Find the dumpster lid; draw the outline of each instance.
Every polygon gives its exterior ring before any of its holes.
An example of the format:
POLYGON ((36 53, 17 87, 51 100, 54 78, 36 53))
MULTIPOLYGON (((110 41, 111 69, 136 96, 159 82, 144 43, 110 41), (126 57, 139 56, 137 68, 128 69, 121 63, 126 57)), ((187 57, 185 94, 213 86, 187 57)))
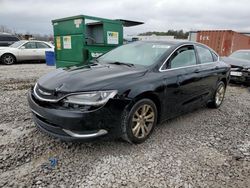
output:
POLYGON ((135 21, 129 20, 120 19, 116 19, 117 21, 121 21, 124 27, 129 27, 139 25, 144 24, 144 22, 135 21))

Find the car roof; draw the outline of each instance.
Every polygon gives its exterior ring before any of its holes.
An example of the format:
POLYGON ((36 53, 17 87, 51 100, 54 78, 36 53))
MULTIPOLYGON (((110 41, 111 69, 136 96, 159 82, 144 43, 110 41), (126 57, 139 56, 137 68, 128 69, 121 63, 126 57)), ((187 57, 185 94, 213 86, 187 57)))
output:
POLYGON ((190 44, 198 44, 205 45, 203 44, 191 41, 183 40, 179 40, 177 39, 175 40, 160 41, 156 40, 158 41, 151 40, 153 41, 150 40, 146 41, 136 41, 136 42, 151 43, 165 44, 168 45, 175 45, 190 44))
POLYGON ((242 49, 241 50, 237 50, 234 52, 250 52, 250 49, 242 49))
POLYGON ((5 33, 0 33, 0 36, 13 37, 18 37, 14 35, 13 34, 5 33))
POLYGON ((28 42, 42 42, 49 43, 45 41, 33 40, 21 40, 19 41, 28 42))
POLYGON ((183 45, 199 45, 207 47, 211 51, 218 56, 219 56, 215 50, 214 50, 210 47, 204 44, 196 42, 185 40, 180 40, 176 39, 176 40, 158 41, 135 41, 137 42, 150 43, 163 44, 177 47, 183 45))

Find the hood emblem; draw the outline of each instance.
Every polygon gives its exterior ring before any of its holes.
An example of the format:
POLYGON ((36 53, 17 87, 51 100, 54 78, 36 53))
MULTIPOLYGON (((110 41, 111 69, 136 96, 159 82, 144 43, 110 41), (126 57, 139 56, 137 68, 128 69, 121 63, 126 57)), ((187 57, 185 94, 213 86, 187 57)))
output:
POLYGON ((55 87, 55 92, 61 91, 60 90, 63 86, 65 84, 61 84, 61 85, 56 88, 55 87))
POLYGON ((38 89, 38 90, 42 95, 49 96, 53 94, 40 90, 42 89, 38 89))

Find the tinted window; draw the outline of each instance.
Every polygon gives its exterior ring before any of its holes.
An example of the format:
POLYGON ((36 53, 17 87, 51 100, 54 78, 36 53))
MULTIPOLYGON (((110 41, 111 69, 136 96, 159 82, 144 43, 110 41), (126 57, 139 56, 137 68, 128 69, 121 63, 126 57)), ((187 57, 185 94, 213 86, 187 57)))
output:
POLYGON ((197 49, 201 64, 202 63, 207 63, 212 62, 214 61, 211 53, 210 50, 206 48, 201 46, 197 46, 197 49))
POLYGON ((36 46, 35 42, 29 42, 25 44, 24 43, 24 47, 27 49, 35 49, 36 47, 36 46))
POLYGON ((11 41, 18 41, 18 39, 17 38, 13 36, 14 37, 11 36, 6 38, 8 39, 6 40, 11 41))
POLYGON ((37 48, 52 48, 50 46, 42 42, 37 42, 36 45, 37 43, 37 48))
POLYGON ((196 63, 196 58, 195 51, 193 46, 186 46, 188 47, 183 47, 174 52, 174 53, 170 59, 169 62, 169 67, 172 68, 184 67, 186 66, 195 65, 196 63))
POLYGON ((0 41, 17 41, 20 40, 16 37, 12 36, 0 36, 0 41))

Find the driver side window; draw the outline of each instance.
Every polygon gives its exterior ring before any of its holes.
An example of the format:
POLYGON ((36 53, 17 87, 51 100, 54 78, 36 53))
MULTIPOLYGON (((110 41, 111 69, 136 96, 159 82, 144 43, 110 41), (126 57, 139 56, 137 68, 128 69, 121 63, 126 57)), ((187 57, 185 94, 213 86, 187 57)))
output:
POLYGON ((168 64, 168 68, 176 68, 183 67, 187 66, 196 65, 196 58, 195 51, 193 46, 184 46, 186 47, 182 47, 175 51, 174 53, 171 57, 168 64))

